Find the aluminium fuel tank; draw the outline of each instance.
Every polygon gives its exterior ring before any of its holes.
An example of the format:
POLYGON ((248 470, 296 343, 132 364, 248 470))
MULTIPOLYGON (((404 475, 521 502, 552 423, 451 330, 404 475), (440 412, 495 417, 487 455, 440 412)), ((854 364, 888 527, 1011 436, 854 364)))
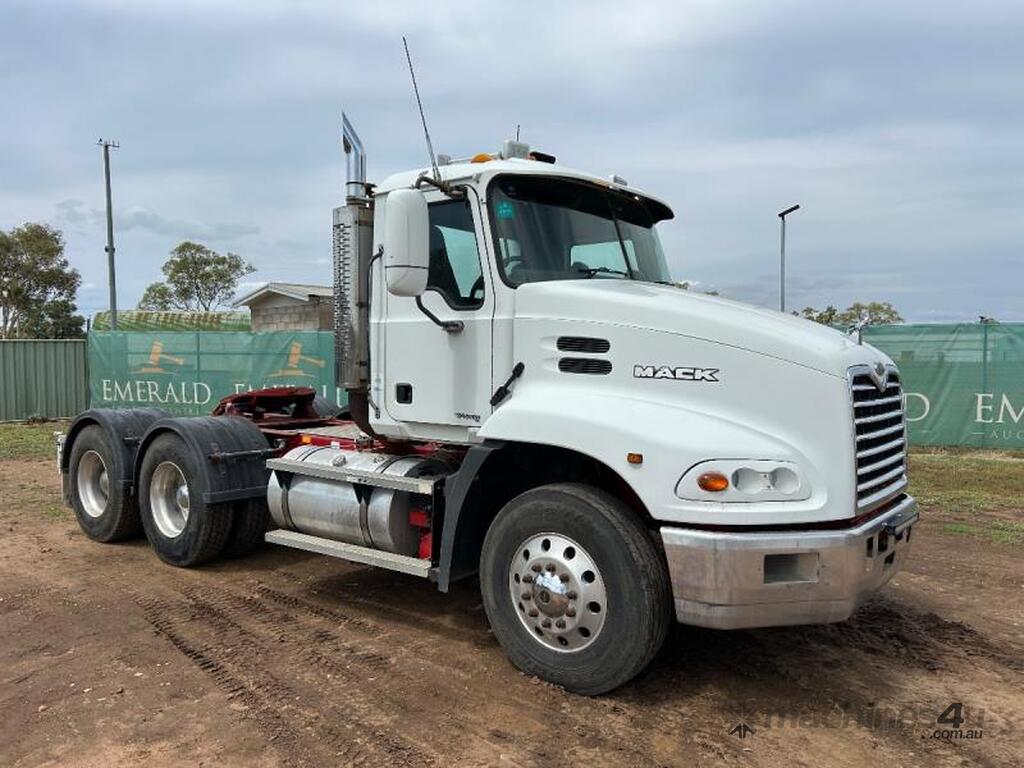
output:
MULTIPOLYGON (((268 485, 267 498, 272 518, 279 527, 307 534, 409 556, 417 555, 421 530, 409 523, 409 511, 417 504, 415 496, 407 492, 366 486, 356 486, 347 482, 274 471, 268 485)), ((421 456, 397 455, 348 450, 322 446, 301 446, 288 452, 283 458, 306 463, 408 477, 418 477, 443 473, 446 467, 442 462, 421 456)), ((419 498, 419 507, 426 503, 424 496, 419 498)))

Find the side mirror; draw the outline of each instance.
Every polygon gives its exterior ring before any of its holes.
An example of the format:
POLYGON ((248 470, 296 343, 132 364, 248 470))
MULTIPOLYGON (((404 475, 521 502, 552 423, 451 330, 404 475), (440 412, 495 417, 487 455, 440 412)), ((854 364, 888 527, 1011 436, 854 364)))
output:
POLYGON ((429 261, 429 220, 426 200, 419 191, 412 189, 398 189, 389 193, 386 198, 383 240, 383 254, 388 292, 398 296, 418 297, 425 291, 428 277, 429 261))

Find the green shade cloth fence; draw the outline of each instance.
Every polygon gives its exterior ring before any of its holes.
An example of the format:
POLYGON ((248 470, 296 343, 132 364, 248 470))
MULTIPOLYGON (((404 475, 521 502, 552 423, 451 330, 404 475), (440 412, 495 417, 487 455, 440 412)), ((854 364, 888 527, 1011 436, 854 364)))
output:
MULTIPOLYGON (((224 395, 265 386, 308 385, 342 405, 346 397, 333 386, 333 340, 330 332, 207 333, 119 331, 89 334, 90 395, 93 407, 157 406, 177 414, 207 414, 224 395)), ((864 340, 890 355, 900 367, 907 397, 907 420, 912 445, 955 445, 1012 449, 1024 447, 1024 324, 959 324, 955 325, 900 325, 865 328, 864 340)))
POLYGON ((297 385, 314 387, 321 395, 344 406, 345 394, 334 386, 333 335, 325 332, 279 332, 257 333, 231 332, 172 332, 152 333, 116 331, 89 334, 90 405, 101 408, 156 407, 177 415, 206 415, 226 395, 265 387, 297 385))
POLYGON ((972 324, 913 324, 871 327, 865 328, 864 339, 890 356, 900 368, 904 384, 910 443, 920 445, 952 445, 1009 449, 1024 448, 1024 323, 976 323, 972 324))

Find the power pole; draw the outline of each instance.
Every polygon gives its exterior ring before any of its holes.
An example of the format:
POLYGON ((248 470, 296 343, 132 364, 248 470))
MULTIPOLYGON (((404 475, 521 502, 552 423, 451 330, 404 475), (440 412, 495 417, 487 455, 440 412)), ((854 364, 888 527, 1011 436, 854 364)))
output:
POLYGON ((106 250, 108 257, 109 307, 111 315, 111 330, 117 331, 116 281, 115 272, 115 251, 113 233, 112 203, 110 173, 110 162, 109 153, 111 148, 115 149, 119 148, 119 142, 101 139, 97 143, 103 150, 105 181, 106 205, 107 239, 106 250))
POLYGON ((785 248, 786 216, 800 208, 799 203, 786 209, 778 214, 781 222, 780 247, 780 312, 785 312, 785 248))

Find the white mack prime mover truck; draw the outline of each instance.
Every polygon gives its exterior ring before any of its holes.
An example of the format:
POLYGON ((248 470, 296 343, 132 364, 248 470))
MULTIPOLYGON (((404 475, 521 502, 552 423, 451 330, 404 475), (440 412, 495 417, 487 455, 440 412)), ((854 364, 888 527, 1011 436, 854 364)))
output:
POLYGON ((905 426, 900 378, 891 360, 867 344, 806 320, 680 289, 671 283, 655 225, 674 216, 667 204, 625 183, 565 168, 518 141, 506 141, 501 151, 392 176, 378 185, 366 184, 363 145, 343 117, 343 142, 350 170, 345 203, 333 215, 337 382, 349 395, 348 412, 328 412, 308 388, 275 388, 229 396, 209 417, 173 418, 153 409, 91 410, 78 417, 60 442, 59 461, 65 496, 87 536, 108 543, 143 531, 161 560, 180 567, 243 553, 262 540, 430 579, 444 592, 454 580, 477 572, 487 617, 507 655, 521 669, 585 695, 606 692, 640 673, 661 646, 671 621, 722 629, 842 621, 901 567, 917 517, 915 500, 907 494, 905 426))

